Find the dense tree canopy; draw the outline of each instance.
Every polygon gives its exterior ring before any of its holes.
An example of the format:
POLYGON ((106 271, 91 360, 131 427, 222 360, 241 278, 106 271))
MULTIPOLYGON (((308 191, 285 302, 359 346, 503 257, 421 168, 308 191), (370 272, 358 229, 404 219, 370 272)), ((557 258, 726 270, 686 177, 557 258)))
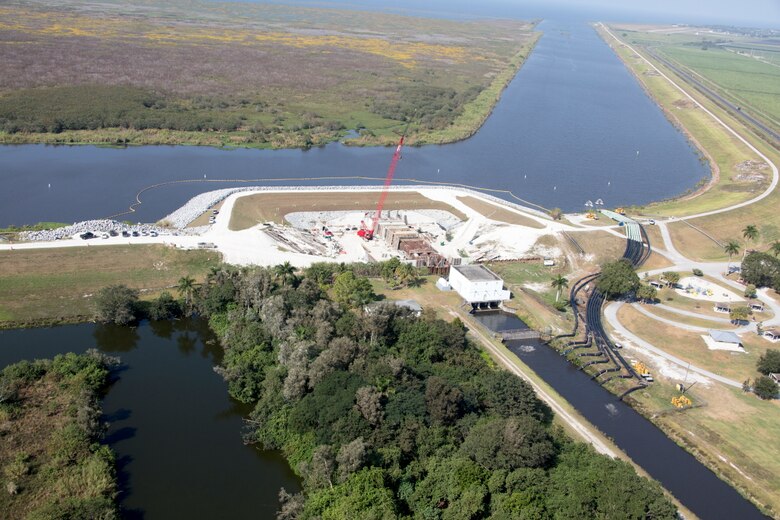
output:
POLYGON ((758 287, 773 287, 780 290, 780 259, 766 253, 758 252, 752 252, 747 255, 743 261, 741 267, 741 276, 745 281, 758 287))
POLYGON ((639 278, 630 262, 624 259, 620 259, 609 263, 603 266, 601 274, 598 279, 597 284, 597 288, 609 299, 614 299, 631 294, 639 288, 640 284, 639 278))
POLYGON ((97 294, 94 301, 97 321, 106 323, 127 324, 136 320, 137 307, 138 303, 138 291, 123 285, 116 285, 103 288, 97 294))
POLYGON ((772 373, 780 373, 780 350, 776 349, 769 349, 759 357, 757 364, 757 371, 765 375, 772 373))
POLYGON ((640 477, 628 465, 596 454, 591 448, 571 442, 560 429, 552 427, 552 413, 525 381, 488 365, 466 337, 466 329, 459 320, 449 323, 427 315, 415 318, 408 310, 391 305, 379 306, 366 313, 361 305, 371 286, 362 274, 382 275, 381 264, 376 267, 313 267, 295 284, 284 283, 261 268, 214 275, 197 296, 196 306, 210 310, 210 322, 222 339, 226 355, 219 370, 228 382, 231 395, 245 403, 255 403, 248 440, 268 449, 280 449, 305 485, 301 496, 284 493, 279 518, 299 519, 388 518, 675 518, 675 509, 656 484, 640 477), (212 299, 218 293, 218 305, 203 303, 212 299))
POLYGON ((759 376, 754 383, 754 392, 760 399, 768 400, 776 398, 778 394, 778 385, 774 380, 766 376, 759 376))

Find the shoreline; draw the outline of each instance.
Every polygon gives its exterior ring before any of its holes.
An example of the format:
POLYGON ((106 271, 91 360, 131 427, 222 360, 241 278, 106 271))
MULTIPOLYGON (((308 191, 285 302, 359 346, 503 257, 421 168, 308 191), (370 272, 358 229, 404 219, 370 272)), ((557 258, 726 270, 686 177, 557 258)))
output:
MULTIPOLYGON (((684 135, 689 144, 695 149, 700 158, 705 158, 709 166, 710 172, 708 181, 700 186, 696 185, 692 188, 678 195, 645 204, 640 208, 650 208, 654 205, 665 202, 679 202, 691 200, 705 193, 715 186, 720 179, 720 168, 708 150, 704 148, 696 138, 682 123, 677 116, 667 109, 650 90, 642 79, 605 37, 603 32, 596 23, 591 23, 592 27, 602 40, 620 61, 628 72, 632 75, 648 98, 658 107, 672 126, 684 135)), ((621 40, 619 45, 624 45, 621 40)))
MULTIPOLYGON (((302 150, 326 146, 332 143, 340 143, 346 146, 365 147, 385 147, 397 145, 395 138, 377 136, 372 138, 348 137, 349 130, 338 133, 331 139, 315 144, 288 147, 276 146, 270 143, 239 142, 244 136, 238 132, 194 132, 177 130, 155 129, 137 130, 112 127, 98 130, 66 130, 60 133, 40 133, 10 134, 0 131, 0 146, 41 144, 55 146, 103 146, 115 148, 124 148, 136 146, 202 146, 223 149, 302 150), (88 138, 91 133, 95 138, 88 138)), ((544 33, 535 30, 540 20, 534 20, 531 26, 533 38, 507 59, 506 67, 498 72, 493 80, 485 86, 473 100, 463 105, 462 113, 446 128, 409 136, 407 146, 413 147, 452 144, 466 140, 478 133, 500 102, 504 92, 520 71, 544 33), (450 136, 446 134, 455 128, 455 133, 450 136), (468 114, 473 109, 476 113, 468 114)), ((404 121, 398 121, 398 127, 404 125, 404 121)), ((304 135, 292 134, 293 139, 304 135)))
MULTIPOLYGON (((233 195, 239 193, 238 197, 259 193, 290 193, 325 192, 338 193, 363 192, 380 192, 384 189, 381 185, 371 186, 364 186, 360 185, 352 186, 326 185, 324 186, 250 186, 220 189, 203 192, 193 197, 184 204, 158 221, 160 223, 170 223, 173 227, 181 229, 186 227, 200 215, 215 205, 233 195), (193 213, 198 213, 192 218, 193 213)), ((387 191, 398 192, 415 192, 423 194, 429 190, 469 195, 484 199, 494 204, 506 207, 518 212, 551 222, 552 220, 547 212, 502 199, 493 195, 462 186, 426 185, 403 185, 401 186, 389 186, 387 191)))

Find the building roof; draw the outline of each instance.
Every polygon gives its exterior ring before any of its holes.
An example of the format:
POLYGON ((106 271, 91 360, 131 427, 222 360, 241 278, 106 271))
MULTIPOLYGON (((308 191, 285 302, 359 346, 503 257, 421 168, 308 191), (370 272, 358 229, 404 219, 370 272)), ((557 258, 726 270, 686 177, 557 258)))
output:
POLYGON ((456 270, 467 279, 474 282, 479 281, 500 281, 501 278, 484 266, 480 264, 474 264, 470 265, 464 265, 452 266, 452 269, 456 270))
POLYGON ((741 342, 740 338, 734 332, 728 331, 714 330, 710 330, 709 334, 712 339, 718 342, 740 344, 741 342))

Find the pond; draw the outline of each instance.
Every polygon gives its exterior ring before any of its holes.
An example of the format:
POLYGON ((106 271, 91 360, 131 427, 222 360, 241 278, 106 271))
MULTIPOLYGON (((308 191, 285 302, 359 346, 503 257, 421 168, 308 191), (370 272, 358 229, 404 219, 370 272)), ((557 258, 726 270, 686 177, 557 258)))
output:
POLYGON ((243 419, 252 409, 228 397, 226 382, 212 369, 221 359, 222 351, 204 320, 184 320, 176 322, 144 322, 137 328, 89 324, 44 328, 0 331, 0 367, 25 359, 52 358, 58 353, 79 352, 92 348, 121 359, 122 365, 102 404, 109 430, 105 440, 117 454, 121 492, 120 502, 127 518, 161 519, 178 518, 273 518, 278 508, 278 491, 283 487, 292 492, 300 491, 300 483, 280 454, 261 451, 242 442, 243 419))

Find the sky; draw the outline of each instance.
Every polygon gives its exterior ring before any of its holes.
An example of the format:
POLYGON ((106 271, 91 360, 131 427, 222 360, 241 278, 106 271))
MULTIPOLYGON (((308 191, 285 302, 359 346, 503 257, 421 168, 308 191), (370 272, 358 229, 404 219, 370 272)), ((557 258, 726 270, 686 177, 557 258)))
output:
POLYGON ((572 14, 588 20, 661 23, 717 24, 780 29, 780 0, 264 0, 274 3, 353 8, 379 9, 412 14, 429 14, 433 16, 474 16, 528 18, 550 18, 572 14))
MULTIPOLYGON (((549 3, 578 7, 585 5, 599 11, 632 14, 636 14, 645 17, 672 18, 677 17, 694 20, 701 18, 709 24, 719 20, 723 24, 738 25, 742 24, 772 27, 780 27, 780 0, 586 0, 548 0, 549 3)), ((519 0, 502 0, 511 3, 523 3, 519 0)))

